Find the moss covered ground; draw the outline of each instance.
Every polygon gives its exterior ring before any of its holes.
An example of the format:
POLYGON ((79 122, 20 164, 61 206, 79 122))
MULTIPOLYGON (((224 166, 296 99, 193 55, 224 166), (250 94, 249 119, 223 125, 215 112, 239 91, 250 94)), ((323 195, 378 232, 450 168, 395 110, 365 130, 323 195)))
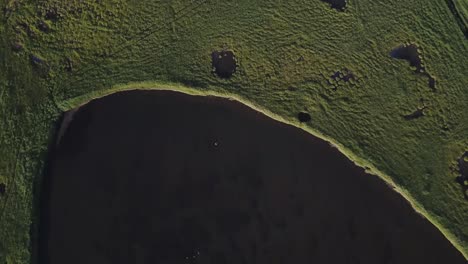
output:
MULTIPOLYGON (((393 182, 418 210, 424 214, 445 233, 458 248, 468 255, 468 202, 456 180, 458 160, 468 149, 468 42, 446 1, 430 0, 349 0, 343 12, 320 0, 277 1, 179 0, 142 1, 124 0, 1 0, 0 21, 0 184, 5 185, 5 193, 0 195, 0 263, 34 263, 34 242, 36 238, 38 189, 52 137, 61 112, 95 97, 120 89, 143 88, 168 88, 202 94, 219 94, 236 97, 287 122, 296 123, 297 112, 308 112, 312 120, 302 127, 331 141, 357 162, 393 182), (429 87, 427 75, 416 73, 407 61, 390 57, 390 51, 404 44, 416 44, 425 71, 437 81, 434 88, 429 87), (236 72, 230 79, 221 79, 212 73, 211 52, 222 50, 234 51, 238 65, 236 72), (333 77, 337 72, 354 74, 350 81, 333 77), (411 119, 403 118, 423 108, 423 114, 411 119)), ((466 8, 466 1, 458 0, 457 6, 466 8)))

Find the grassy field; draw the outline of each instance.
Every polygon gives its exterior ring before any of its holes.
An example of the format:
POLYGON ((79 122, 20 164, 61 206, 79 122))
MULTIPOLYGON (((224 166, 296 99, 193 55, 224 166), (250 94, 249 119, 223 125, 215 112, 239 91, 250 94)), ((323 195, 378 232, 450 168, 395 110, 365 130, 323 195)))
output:
MULTIPOLYGON (((0 184, 6 184, 6 193, 0 196, 0 263, 31 263, 35 257, 31 245, 35 238, 37 190, 56 122, 62 110, 131 83, 139 83, 156 88, 170 82, 173 89, 183 89, 197 92, 234 95, 289 122, 296 122, 297 112, 306 111, 313 117, 307 129, 336 143, 352 158, 388 176, 400 189, 428 217, 468 256, 468 203, 455 179, 457 175, 457 161, 468 148, 468 44, 446 2, 435 0, 387 1, 349 0, 344 13, 319 0, 276 1, 272 0, 205 1, 185 0, 162 1, 106 0, 99 1, 21 0, 2 0, 0 23, 0 184), (425 69, 436 81, 435 89, 429 88, 426 75, 415 73, 407 61, 390 58, 390 51, 403 44, 417 44, 425 69), (211 51, 227 49, 235 53, 239 66, 231 79, 221 79, 212 74, 211 51), (331 77, 338 71, 352 72, 356 79, 351 82, 336 81, 331 77), (409 120, 404 117, 424 107, 424 116, 409 120)), ((466 6, 466 2, 459 0, 457 6, 466 6)))
POLYGON ((456 6, 462 17, 462 19, 466 27, 467 26, 468 28, 468 1, 466 0, 456 0, 455 3, 456 6))
POLYGON ((464 34, 466 39, 468 39, 468 1, 466 0, 446 0, 449 7, 461 30, 464 34))

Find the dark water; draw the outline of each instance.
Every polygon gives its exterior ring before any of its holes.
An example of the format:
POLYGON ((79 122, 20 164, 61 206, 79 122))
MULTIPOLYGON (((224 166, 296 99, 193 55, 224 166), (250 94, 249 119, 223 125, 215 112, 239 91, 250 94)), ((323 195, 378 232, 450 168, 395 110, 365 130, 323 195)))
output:
POLYGON ((348 0, 323 0, 321 1, 329 3, 331 7, 339 11, 344 11, 346 7, 347 1, 348 0))
POLYGON ((431 75, 427 72, 422 62, 421 57, 418 46, 414 44, 405 45, 401 45, 397 47, 390 52, 390 56, 393 58, 405 60, 409 62, 410 66, 415 67, 415 72, 421 74, 425 75, 428 79, 428 87, 435 91, 436 87, 436 79, 431 75))
POLYGON ((307 122, 311 121, 311 117, 309 113, 304 112, 300 112, 299 114, 298 112, 298 119, 301 123, 306 122, 307 122))
POLYGON ((216 75, 221 78, 226 79, 230 78, 235 73, 237 66, 236 58, 235 57, 233 52, 231 51, 216 51, 212 52, 212 64, 213 70, 216 75))
POLYGON ((392 58, 407 60, 410 64, 411 66, 416 68, 416 72, 420 72, 425 70, 424 69, 417 46, 413 44, 409 44, 411 45, 402 45, 392 50, 390 54, 392 58))
POLYGON ((414 212, 406 201, 375 176, 368 175, 327 143, 293 127, 276 122, 236 102, 210 97, 195 97, 172 92, 133 91, 118 93, 90 103, 78 110, 56 149, 45 180, 42 207, 39 249, 41 263, 55 264, 156 263, 166 264, 275 263, 467 263, 461 254, 427 221, 414 212))

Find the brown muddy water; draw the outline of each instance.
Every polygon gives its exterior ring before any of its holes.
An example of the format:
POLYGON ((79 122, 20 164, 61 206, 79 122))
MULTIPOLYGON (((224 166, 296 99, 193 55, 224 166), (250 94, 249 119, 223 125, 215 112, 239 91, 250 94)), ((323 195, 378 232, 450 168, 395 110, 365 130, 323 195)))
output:
POLYGON ((237 102, 219 98, 190 96, 174 92, 150 91, 132 91, 118 93, 89 103, 78 110, 54 150, 43 184, 38 250, 41 263, 55 264, 156 263, 166 264, 275 263, 426 263, 467 263, 463 257, 436 228, 412 209, 409 203, 377 177, 366 173, 329 144, 299 129, 273 120, 237 102))

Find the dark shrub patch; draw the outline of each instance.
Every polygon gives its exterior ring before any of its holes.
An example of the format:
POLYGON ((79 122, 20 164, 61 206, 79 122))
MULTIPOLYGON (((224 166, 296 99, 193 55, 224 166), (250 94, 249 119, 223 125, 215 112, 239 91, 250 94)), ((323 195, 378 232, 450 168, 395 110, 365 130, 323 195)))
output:
POLYGON ((429 84, 428 84, 431 89, 435 89, 436 85, 436 81, 434 77, 433 79, 433 77, 429 75, 429 84))
POLYGON ((66 58, 65 61, 65 70, 69 72, 72 72, 73 70, 73 62, 71 58, 66 58))
POLYGON ((4 183, 0 183, 0 195, 4 195, 6 191, 6 185, 4 183))
POLYGON ((44 65, 45 63, 43 59, 35 55, 31 55, 30 58, 33 65, 37 66, 44 65))
POLYGON ((410 114, 406 115, 404 115, 404 118, 407 120, 411 120, 419 118, 424 116, 424 112, 425 108, 418 108, 417 110, 410 114))
POLYGON ((217 76, 221 78, 226 79, 230 78, 235 72, 237 67, 237 63, 233 52, 231 51, 215 51, 213 52, 212 53, 212 63, 213 71, 217 76))
POLYGON ((463 156, 459 158, 458 164, 460 176, 457 179, 458 182, 463 185, 467 187, 468 187, 468 152, 465 152, 463 156))
POLYGON ((40 57, 35 55, 31 55, 30 57, 31 63, 32 64, 35 71, 42 77, 46 77, 48 74, 50 69, 48 64, 45 60, 40 57))
POLYGON ((457 177, 457 182, 461 185, 463 193, 466 199, 468 200, 468 152, 465 152, 460 158, 458 162, 460 176, 457 177))
POLYGON ((341 86, 342 86, 347 83, 351 86, 355 86, 358 79, 354 73, 350 70, 346 68, 337 71, 333 73, 327 81, 328 85, 332 86, 334 90, 336 90, 341 86))
POLYGON ((50 9, 46 11, 45 16, 46 19, 49 20, 55 21, 58 20, 59 16, 59 15, 56 9, 50 9))
POLYGON ((356 80, 355 75, 349 70, 345 68, 341 71, 338 71, 334 73, 331 77, 333 80, 337 81, 341 81, 348 82, 351 80, 356 80))
POLYGON ((19 52, 23 50, 23 45, 21 43, 17 42, 15 42, 12 46, 12 50, 15 52, 19 52))
POLYGON ((38 29, 43 32, 47 32, 45 33, 49 32, 50 28, 48 24, 46 22, 42 21, 41 21, 39 22, 38 23, 38 29))
POLYGON ((307 122, 311 121, 311 117, 310 114, 309 114, 305 112, 300 112, 298 115, 298 119, 301 123, 306 122, 307 122))

